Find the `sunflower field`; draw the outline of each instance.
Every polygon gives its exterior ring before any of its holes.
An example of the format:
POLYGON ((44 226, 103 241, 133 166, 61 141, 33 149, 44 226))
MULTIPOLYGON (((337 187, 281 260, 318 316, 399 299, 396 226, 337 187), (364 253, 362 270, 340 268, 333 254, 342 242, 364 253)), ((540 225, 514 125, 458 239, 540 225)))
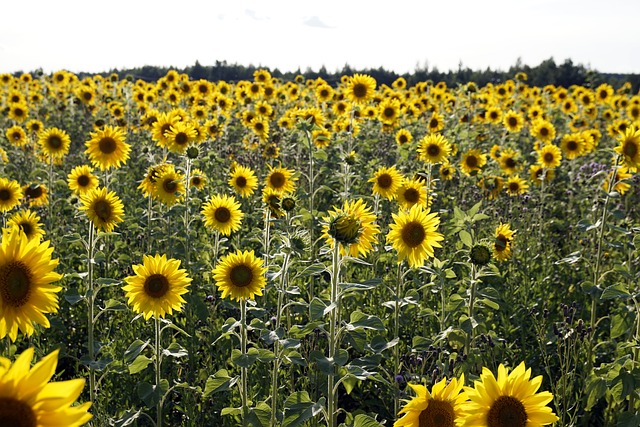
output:
POLYGON ((638 427, 640 420, 640 97, 629 86, 529 86, 524 72, 500 84, 450 86, 425 80, 410 87, 402 76, 388 86, 365 74, 344 75, 336 87, 319 78, 284 81, 259 68, 251 81, 194 81, 172 69, 154 83, 111 75, 80 77, 62 70, 46 76, 0 74, 0 209, 3 229, 0 250, 0 426, 346 426, 480 427, 591 426, 638 427))

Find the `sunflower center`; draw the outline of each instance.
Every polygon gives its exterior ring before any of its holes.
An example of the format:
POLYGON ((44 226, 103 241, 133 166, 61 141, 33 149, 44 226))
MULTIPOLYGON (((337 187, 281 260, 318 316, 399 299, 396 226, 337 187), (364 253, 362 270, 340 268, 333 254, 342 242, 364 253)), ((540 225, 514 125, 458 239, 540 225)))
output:
POLYGON ((514 193, 519 191, 520 186, 519 185, 517 182, 513 182, 509 184, 509 188, 510 192, 514 193))
POLYGON ((178 145, 185 145, 188 141, 189 139, 186 133, 182 132, 179 132, 175 137, 175 143, 178 145))
POLYGON ((576 141, 570 140, 572 141, 568 141, 567 145, 567 149, 570 151, 575 151, 578 149, 578 145, 576 141))
POLYGON ((62 140, 59 136, 55 135, 53 135, 49 137, 47 141, 47 145, 52 149, 58 149, 62 147, 63 143, 62 144, 62 140))
POLYGON ((10 138, 15 141, 19 141, 22 137, 20 133, 19 132, 16 132, 12 133, 10 138))
POLYGON ((408 188, 404 193, 404 197, 407 202, 412 203, 416 203, 419 201, 420 193, 414 188, 408 188))
POLYGON ((527 414, 524 405, 517 399, 511 396, 500 396, 493 404, 490 409, 488 415, 488 427, 524 427, 527 423, 527 414))
POLYGON ((385 117, 390 118, 394 117, 395 113, 395 111, 393 108, 389 107, 388 107, 384 109, 383 114, 385 117))
POLYGON ((241 176, 237 177, 235 182, 238 187, 242 188, 246 186, 247 185, 247 181, 245 177, 244 176, 241 176))
POLYGON ((552 153, 548 152, 544 154, 543 159, 545 163, 550 163, 554 161, 554 156, 552 153))
POLYGON ((161 274, 153 274, 146 279, 144 284, 144 288, 145 294, 151 297, 156 298, 161 298, 168 292, 169 288, 169 282, 165 276, 161 274))
POLYGON ((0 425, 4 426, 21 427, 36 427, 37 425, 36 417, 31 406, 19 400, 8 397, 2 397, 0 400, 0 425))
MULTIPOLYGON (((0 269, 0 291, 2 298, 3 304, 13 307, 21 307, 28 301, 32 282, 32 274, 27 265, 20 261, 11 261, 0 269)), ((3 412, 0 407, 0 419, 3 412)), ((6 425, 1 423, 0 425, 6 425)))
POLYGON ((418 420, 418 427, 454 427, 454 422, 455 414, 452 406, 449 402, 431 399, 428 404, 427 408, 420 413, 418 420))
POLYGON ((478 158, 472 155, 470 156, 468 156, 465 161, 467 166, 470 168, 476 168, 478 164, 478 158))
POLYGON ((18 225, 25 235, 30 238, 31 237, 34 230, 33 231, 33 227, 29 222, 19 223, 18 225))
POLYGON ((377 181, 378 186, 383 189, 387 189, 391 187, 393 182, 393 181, 392 177, 388 174, 385 173, 378 176, 377 181))
POLYGON ((401 135, 399 138, 399 142, 402 144, 404 144, 408 142, 408 137, 405 135, 401 135))
POLYGON ((111 204, 106 200, 99 200, 94 204, 93 209, 96 215, 100 220, 104 222, 108 222, 111 218, 112 214, 112 208, 111 204))
POLYGON ((549 134, 549 129, 545 127, 542 127, 539 131, 540 135, 544 137, 548 136, 549 134))
POLYGON ((518 122, 517 118, 513 117, 509 117, 508 122, 509 127, 513 127, 512 128, 517 126, 518 122))
POLYGON ((253 273, 251 268, 245 265, 237 265, 232 268, 229 276, 230 280, 234 286, 239 287, 244 287, 249 286, 252 282, 253 277, 253 273))
POLYGON ((82 175, 77 178, 77 184, 82 187, 85 187, 89 185, 90 183, 90 178, 86 175, 82 175))
POLYGON ((414 248, 420 245, 425 240, 426 234, 424 227, 421 223, 417 222, 410 222, 404 226, 401 233, 403 242, 410 248, 414 248))
POLYGON ((201 178, 197 176, 195 176, 191 178, 191 182, 193 186, 199 186, 202 182, 201 178))
POLYGON ((438 156, 440 153, 440 147, 432 144, 433 145, 429 145, 427 149, 427 153, 429 156, 434 157, 438 156))
POLYGON ((178 187, 178 186, 177 182, 171 179, 168 179, 163 182, 163 188, 167 193, 172 194, 176 192, 178 187))
POLYGON ((214 216, 217 222, 221 223, 225 223, 229 221, 231 217, 231 213, 229 209, 225 207, 220 207, 215 210, 214 216))
POLYGON ((33 199, 37 199, 41 197, 43 193, 43 191, 42 186, 38 185, 36 186, 30 186, 26 189, 25 193, 26 197, 33 199))
POLYGON ((439 124, 439 123, 438 119, 434 118, 432 118, 429 123, 429 128, 437 128, 439 124))
POLYGON ((367 89, 366 85, 361 83, 358 83, 353 86, 353 93, 356 98, 362 98, 366 97, 367 93, 367 89))
POLYGON ((274 172, 270 177, 269 182, 271 183, 272 187, 277 189, 283 187, 286 181, 286 179, 283 173, 279 172, 274 172))
POLYGON ((11 200, 12 194, 8 189, 0 189, 0 200, 5 201, 11 200))
POLYGON ((99 150, 104 154, 110 154, 117 150, 117 144, 116 142, 113 138, 109 137, 103 137, 99 142, 99 150))
POLYGON ((501 234, 496 237, 494 248, 495 246, 496 251, 500 251, 498 252, 504 251, 507 247, 507 245, 509 240, 503 235, 501 234))
POLYGON ((517 162, 512 158, 507 158, 505 161, 505 165, 509 168, 514 168, 517 166, 517 162))
POLYGON ((628 157, 633 158, 638 154, 638 146, 635 142, 629 141, 625 143, 623 147, 623 151, 624 155, 628 157))

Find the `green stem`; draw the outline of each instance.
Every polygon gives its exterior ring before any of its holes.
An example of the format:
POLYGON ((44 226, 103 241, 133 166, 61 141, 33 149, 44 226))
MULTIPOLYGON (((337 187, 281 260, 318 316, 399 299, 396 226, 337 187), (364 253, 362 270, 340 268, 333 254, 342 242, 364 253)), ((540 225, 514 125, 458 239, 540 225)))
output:
POLYGON ((476 275, 476 268, 473 263, 471 266, 470 296, 468 310, 468 316, 471 323, 471 332, 467 336, 465 347, 465 354, 469 354, 470 344, 474 337, 474 333, 473 324, 472 320, 474 315, 474 305, 475 301, 477 280, 476 275))
POLYGON ((152 240, 151 242, 152 234, 151 224, 152 222, 152 196, 149 192, 148 199, 147 222, 147 254, 151 253, 152 240))
MULTIPOLYGON (((272 372, 271 397, 272 401, 271 426, 275 426, 278 403, 278 384, 280 364, 280 344, 277 338, 274 342, 274 366, 272 372)), ((284 297, 287 280, 287 275, 290 255, 286 252, 283 262, 280 279, 280 285, 278 290, 278 300, 276 310, 276 322, 274 326, 274 329, 277 335, 280 325, 282 308, 284 301, 284 297)))
POLYGON ((399 395, 399 383, 394 379, 400 372, 401 368, 399 350, 400 306, 400 301, 402 297, 403 279, 402 262, 398 263, 397 276, 395 295, 394 318, 394 339, 399 340, 394 347, 394 370, 393 374, 394 378, 392 378, 395 390, 394 395, 394 417, 398 414, 400 408, 399 395))
MULTIPOLYGON (((241 390, 242 418, 243 426, 246 427, 248 424, 248 381, 247 376, 248 372, 246 367, 241 367, 241 390)), ((241 319, 240 324, 240 333, 241 355, 244 357, 247 353, 247 334, 246 311, 246 302, 244 298, 240 298, 241 319)))
MULTIPOLYGON (((154 316, 155 324, 155 348, 156 352, 155 357, 155 370, 156 390, 157 394, 161 389, 160 387, 161 381, 161 366, 162 358, 161 335, 160 320, 158 316, 154 316)), ((157 410, 156 427, 162 427, 162 409, 163 399, 159 398, 157 405, 157 410)))
MULTIPOLYGON (((337 323, 339 319, 339 287, 340 265, 340 244, 335 240, 333 251, 332 262, 331 287, 330 304, 335 304, 335 307, 330 311, 329 340, 328 356, 329 360, 333 361, 335 357, 337 342, 337 323)), ((335 379, 335 365, 330 373, 327 377, 327 405, 328 409, 327 418, 327 423, 328 427, 335 427, 337 423, 336 413, 337 409, 337 396, 334 389, 335 379)))
POLYGON ((264 267, 268 269, 269 263, 269 258, 270 236, 270 224, 271 220, 270 209, 268 206, 265 206, 265 218, 263 243, 263 247, 264 267))
POLYGON ((94 305, 95 301, 94 288, 94 262, 95 240, 95 229, 93 223, 89 221, 89 235, 87 251, 88 251, 88 288, 86 294, 86 300, 88 307, 88 343, 89 365, 89 381, 90 401, 95 403, 96 384, 95 371, 93 364, 95 358, 94 345, 94 305))
POLYGON ((186 159, 185 174, 186 172, 185 180, 186 178, 185 187, 185 202, 184 223, 184 227, 186 235, 185 238, 185 257, 187 269, 190 265, 190 234, 189 230, 190 214, 190 184, 191 164, 191 160, 187 155, 186 159))

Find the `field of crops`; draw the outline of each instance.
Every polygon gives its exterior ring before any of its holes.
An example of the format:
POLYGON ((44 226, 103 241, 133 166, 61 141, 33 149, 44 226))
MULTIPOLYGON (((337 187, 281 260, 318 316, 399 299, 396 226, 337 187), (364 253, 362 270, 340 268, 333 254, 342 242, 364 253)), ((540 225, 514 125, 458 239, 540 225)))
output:
POLYGON ((400 77, 388 87, 363 74, 343 76, 337 88, 320 79, 283 81, 259 69, 251 81, 194 81, 172 70, 155 83, 109 75, 81 78, 64 71, 42 76, 0 74, 0 208, 3 224, 0 265, 0 425, 31 426, 340 426, 628 426, 640 426, 640 197, 640 98, 628 86, 529 87, 524 72, 505 82, 481 87, 473 83, 452 87, 429 81, 410 86, 400 77))

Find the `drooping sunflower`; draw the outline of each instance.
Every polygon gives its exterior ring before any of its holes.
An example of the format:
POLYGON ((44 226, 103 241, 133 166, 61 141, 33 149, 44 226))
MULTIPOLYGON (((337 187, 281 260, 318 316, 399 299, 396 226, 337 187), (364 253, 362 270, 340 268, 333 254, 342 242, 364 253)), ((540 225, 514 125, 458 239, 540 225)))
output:
POLYGON ((333 249, 336 239, 340 245, 340 250, 343 255, 347 254, 352 257, 365 256, 369 251, 373 249, 373 245, 377 243, 377 234, 381 231, 375 222, 376 216, 362 199, 354 201, 345 201, 342 208, 335 208, 329 212, 328 216, 324 218, 323 232, 322 236, 333 249))
POLYGON ((105 187, 93 189, 80 197, 82 205, 79 209, 85 212, 88 218, 93 224, 97 230, 107 232, 112 232, 117 224, 123 221, 124 211, 124 207, 121 201, 114 191, 108 191, 105 187))
POLYGON ((23 193, 19 183, 16 181, 7 179, 7 178, 0 177, 0 212, 7 212, 11 210, 15 207, 19 205, 23 197, 23 193))
POLYGON ((460 165, 462 170, 465 174, 470 176, 475 174, 480 171, 482 167, 486 164, 486 155, 482 153, 476 149, 471 149, 464 154, 461 161, 460 165))
POLYGON ((232 170, 230 178, 228 182, 239 195, 244 198, 253 194, 258 185, 258 180, 253 170, 247 167, 239 165, 235 165, 232 170))
POLYGON ((556 422, 558 418, 547 405, 554 397, 549 391, 537 392, 542 382, 542 375, 531 379, 531 369, 526 369, 523 361, 511 373, 500 363, 497 380, 488 368, 484 368, 479 380, 474 382, 474 388, 468 387, 464 388, 470 400, 465 406, 466 414, 463 426, 468 427, 505 427, 518 426, 539 427, 556 422))
POLYGON ((271 216, 275 218, 279 218, 284 216, 286 212, 282 209, 282 205, 283 197, 279 193, 265 186, 262 193, 262 200, 265 205, 269 210, 271 216))
POLYGON ((175 309, 178 313, 185 301, 181 296, 188 292, 188 287, 192 279, 188 277, 186 270, 179 268, 181 261, 156 254, 155 256, 143 255, 143 264, 132 265, 135 276, 129 276, 124 279, 127 285, 122 288, 126 293, 128 303, 136 313, 142 313, 146 321, 152 316, 164 318, 165 314, 171 315, 175 309))
POLYGON ((185 192, 185 188, 184 175, 175 169, 175 167, 171 164, 167 164, 160 172, 152 189, 152 195, 155 199, 160 201, 168 206, 172 206, 181 200, 185 192))
POLYGON ((525 194, 529 187, 525 180, 516 175, 515 175, 508 178, 505 185, 507 194, 511 196, 515 196, 525 194))
POLYGON ((407 384, 415 391, 416 395, 411 401, 400 410, 399 415, 404 413, 404 416, 396 421, 393 427, 421 427, 425 426, 452 427, 460 426, 463 421, 465 413, 464 408, 465 403, 468 399, 466 394, 463 390, 464 380, 464 373, 460 379, 452 378, 448 384, 446 377, 432 386, 431 394, 426 387, 422 385, 407 384))
POLYGON ((397 191, 404 179, 398 170, 393 166, 389 167, 381 167, 375 172, 373 177, 368 180, 368 182, 373 183, 373 193, 390 200, 394 199, 397 195, 397 191))
POLYGON ((297 178, 293 176, 295 171, 281 167, 276 167, 274 168, 269 165, 269 172, 265 179, 265 186, 282 195, 292 193, 295 189, 295 181, 297 178))
POLYGON ((221 195, 214 195, 205 203, 201 211, 204 218, 204 225, 219 232, 223 235, 228 236, 232 233, 240 229, 244 215, 241 209, 240 203, 237 202, 233 196, 221 195))
POLYGON ((510 229, 510 225, 506 224, 500 223, 495 232, 495 238, 493 248, 493 254, 497 261, 505 261, 509 259, 511 255, 511 244, 514 238, 516 231, 510 229))
POLYGON ((418 158, 428 163, 434 164, 446 162, 448 157, 451 153, 452 148, 447 139, 439 133, 433 133, 427 135, 421 139, 417 148, 418 158))
POLYGON ((5 135, 7 139, 13 146, 20 147, 26 145, 28 141, 27 135, 24 129, 21 126, 15 125, 6 130, 5 135))
POLYGON ((405 179, 402 184, 398 189, 397 194, 397 200, 400 206, 405 209, 409 209, 416 204, 427 207, 427 189, 424 181, 416 179, 408 180, 410 179, 405 179))
POLYGON ((102 171, 113 167, 118 168, 129 159, 130 145, 125 142, 125 133, 123 129, 118 127, 114 127, 107 125, 103 129, 90 133, 91 139, 85 143, 87 149, 85 152, 94 166, 99 167, 102 171))
POLYGON ((40 217, 34 212, 28 209, 26 210, 22 210, 15 213, 7 220, 7 227, 14 228, 20 232, 25 234, 28 240, 36 239, 41 240, 45 233, 40 222, 40 217))
POLYGON ((27 203, 30 207, 34 207, 47 205, 49 201, 48 196, 48 188, 44 184, 38 183, 31 183, 23 186, 22 190, 27 203))
POLYGON ((559 147, 550 144, 542 147, 538 152, 538 164, 542 166, 546 169, 550 170, 554 169, 560 165, 562 157, 562 153, 559 147))
POLYGON ((49 246, 49 241, 41 243, 38 238, 29 240, 25 234, 8 231, 4 233, 0 250, 0 339, 8 336, 13 341, 17 339, 18 330, 29 337, 34 331, 34 322, 48 329, 51 325, 45 314, 58 312, 58 300, 56 295, 62 288, 51 284, 60 280, 63 276, 53 271, 58 264, 58 259, 51 259, 53 248, 49 246))
POLYGON ((436 213, 431 213, 429 209, 425 209, 422 205, 415 205, 407 212, 401 212, 398 214, 392 214, 394 223, 390 224, 390 230, 387 236, 387 242, 392 244, 398 253, 398 262, 402 262, 406 258, 411 268, 416 268, 422 266, 427 259, 434 256, 434 248, 442 246, 437 242, 444 240, 444 236, 436 231, 441 220, 436 213))
POLYGON ((72 169, 67 178, 69 188, 75 195, 83 195, 99 186, 99 180, 93 173, 93 169, 87 165, 81 165, 72 169))
POLYGON ((625 130, 624 133, 620 133, 618 138, 619 144, 618 146, 614 148, 615 152, 622 156, 623 164, 627 167, 630 172, 636 172, 640 166, 640 129, 633 126, 631 126, 625 130))
POLYGON ((369 75, 361 74, 355 74, 348 79, 345 90, 346 97, 354 103, 363 104, 373 98, 377 84, 375 79, 369 75))
POLYGON ((70 136, 63 130, 53 127, 42 131, 39 135, 38 143, 42 150, 43 154, 47 157, 51 157, 55 159, 61 159, 66 153, 67 155, 70 145, 70 136))
POLYGON ((234 253, 231 253, 223 257, 213 271, 213 277, 218 288, 222 293, 221 297, 239 301, 240 300, 254 299, 256 295, 262 296, 262 291, 266 284, 265 269, 261 259, 256 257, 253 250, 249 251, 244 251, 238 250, 234 253))
POLYGON ((56 371, 59 350, 54 351, 44 357, 32 367, 29 367, 34 356, 34 348, 30 347, 19 355, 14 363, 4 357, 0 357, 0 389, 2 393, 0 409, 0 423, 4 426, 55 426, 78 427, 86 424, 93 416, 88 412, 92 402, 86 402, 79 405, 74 404, 82 392, 85 383, 85 379, 77 379, 55 382, 49 382, 56 371))

